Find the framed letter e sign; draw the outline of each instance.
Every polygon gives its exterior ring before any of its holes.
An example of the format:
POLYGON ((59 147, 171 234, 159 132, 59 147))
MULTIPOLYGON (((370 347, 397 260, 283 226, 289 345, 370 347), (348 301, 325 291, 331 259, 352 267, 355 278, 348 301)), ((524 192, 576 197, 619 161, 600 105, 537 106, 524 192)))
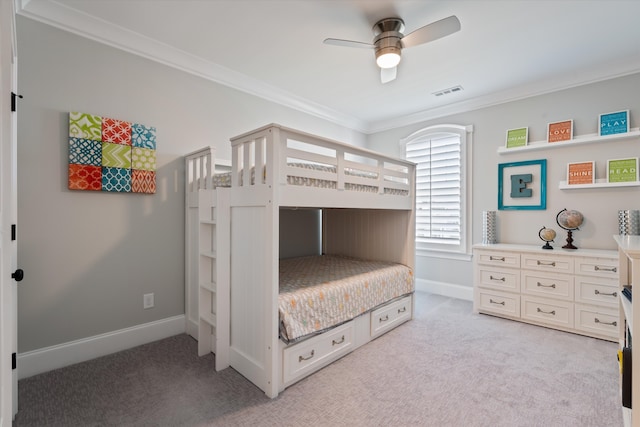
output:
POLYGON ((546 210, 546 159, 504 163, 498 165, 498 210, 546 210))

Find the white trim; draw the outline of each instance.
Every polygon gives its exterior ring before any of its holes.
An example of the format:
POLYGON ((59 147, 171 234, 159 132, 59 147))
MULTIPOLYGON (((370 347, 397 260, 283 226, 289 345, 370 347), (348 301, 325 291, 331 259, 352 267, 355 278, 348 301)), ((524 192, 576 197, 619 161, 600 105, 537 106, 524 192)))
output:
POLYGON ((127 328, 69 342, 23 353, 17 356, 19 379, 25 378, 52 370, 89 360, 183 333, 185 332, 185 315, 176 316, 127 328))
POLYGON ((425 292, 469 301, 473 301, 473 288, 456 284, 416 278, 415 281, 415 290, 421 292, 425 292))

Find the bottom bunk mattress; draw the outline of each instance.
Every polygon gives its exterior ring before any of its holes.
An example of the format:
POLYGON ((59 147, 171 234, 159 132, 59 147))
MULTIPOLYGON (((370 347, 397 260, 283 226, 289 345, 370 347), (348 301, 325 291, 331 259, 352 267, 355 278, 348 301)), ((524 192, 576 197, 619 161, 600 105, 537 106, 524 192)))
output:
POLYGON ((384 303, 413 292, 414 288, 413 272, 409 267, 396 263, 377 261, 370 261, 340 256, 323 255, 285 259, 280 260, 279 278, 280 282, 279 302, 280 338, 287 343, 296 341, 308 335, 318 333, 352 319, 384 303))

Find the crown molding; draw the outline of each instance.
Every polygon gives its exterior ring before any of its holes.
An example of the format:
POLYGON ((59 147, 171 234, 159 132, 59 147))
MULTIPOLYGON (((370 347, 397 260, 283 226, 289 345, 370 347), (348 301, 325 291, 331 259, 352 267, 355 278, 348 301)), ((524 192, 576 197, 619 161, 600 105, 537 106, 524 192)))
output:
POLYGON ((68 7, 53 0, 16 0, 17 14, 127 52, 214 82, 320 118, 363 133, 367 132, 370 126, 368 122, 339 112, 264 83, 258 80, 219 65, 125 28, 68 7))

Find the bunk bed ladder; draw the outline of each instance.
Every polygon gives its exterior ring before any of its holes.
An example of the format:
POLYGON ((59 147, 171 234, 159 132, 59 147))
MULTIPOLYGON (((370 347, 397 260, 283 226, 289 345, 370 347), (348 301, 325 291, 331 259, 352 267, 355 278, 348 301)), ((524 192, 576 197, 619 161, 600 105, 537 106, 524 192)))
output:
POLYGON ((228 189, 220 188, 214 191, 210 190, 202 190, 198 191, 199 231, 200 252, 199 257, 199 300, 198 355, 202 356, 212 352, 216 354, 215 369, 219 371, 229 366, 230 302, 230 260, 229 256, 230 238, 230 215, 228 189))

